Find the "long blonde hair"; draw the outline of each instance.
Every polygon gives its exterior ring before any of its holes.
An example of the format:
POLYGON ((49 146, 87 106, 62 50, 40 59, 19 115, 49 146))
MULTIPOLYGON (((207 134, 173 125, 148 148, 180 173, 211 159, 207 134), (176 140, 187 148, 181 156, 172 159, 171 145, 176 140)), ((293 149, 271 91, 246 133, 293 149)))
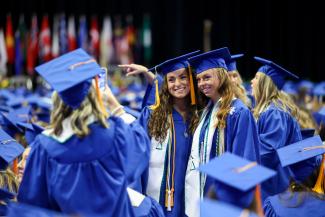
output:
POLYGON ((288 95, 282 91, 278 89, 270 77, 261 72, 257 72, 259 76, 258 80, 254 89, 254 96, 256 101, 256 105, 253 113, 255 118, 258 119, 260 115, 271 103, 273 104, 284 111, 289 113, 298 121, 299 121, 299 117, 298 108, 288 95))
MULTIPOLYGON (((166 76, 165 76, 162 88, 159 94, 160 100, 160 105, 152 112, 149 120, 148 121, 148 125, 149 135, 157 140, 157 141, 162 142, 166 138, 168 129, 170 128, 170 124, 168 120, 168 115, 172 114, 173 104, 173 96, 169 93, 167 84, 167 80, 166 76)), ((188 105, 188 117, 190 117, 190 121, 189 130, 191 134, 193 134, 198 123, 199 119, 199 114, 198 116, 196 105, 191 105, 190 93, 186 98, 188 105)))
POLYGON ((53 129, 54 135, 59 136, 63 130, 62 121, 68 117, 71 117, 71 124, 73 132, 79 137, 83 137, 89 134, 89 129, 87 123, 88 119, 93 115, 96 119, 103 127, 107 128, 108 126, 106 120, 106 116, 102 112, 100 104, 98 100, 95 88, 92 83, 88 94, 84 100, 78 108, 74 110, 70 107, 64 104, 64 103, 57 92, 54 92, 52 97, 53 103, 53 109, 51 113, 51 119, 50 123, 49 128, 53 129))
POLYGON ((14 174, 10 168, 5 169, 7 170, 0 171, 0 186, 1 188, 5 188, 9 190, 11 192, 16 193, 18 192, 19 182, 16 175, 14 174))
POLYGON ((216 115, 217 118, 216 127, 226 128, 226 118, 230 110, 231 106, 232 100, 236 97, 242 100, 243 101, 245 101, 244 97, 239 88, 231 81, 227 72, 228 71, 223 68, 214 68, 210 69, 215 73, 219 81, 218 93, 222 99, 220 103, 219 109, 216 115))

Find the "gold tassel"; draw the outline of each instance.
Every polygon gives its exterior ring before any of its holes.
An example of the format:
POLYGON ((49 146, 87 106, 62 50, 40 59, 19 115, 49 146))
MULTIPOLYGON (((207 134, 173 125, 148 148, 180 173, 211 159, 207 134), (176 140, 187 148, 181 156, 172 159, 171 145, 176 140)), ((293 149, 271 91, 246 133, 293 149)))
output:
POLYGON ((195 91, 194 86, 193 76, 192 73, 191 67, 189 64, 188 68, 189 72, 190 84, 190 91, 191 101, 191 105, 195 105, 196 103, 195 91))
POLYGON ((171 211, 171 209, 174 205, 174 189, 168 190, 170 189, 166 189, 165 196, 165 206, 167 209, 167 211, 171 211))
POLYGON ((256 208, 257 215, 260 217, 263 217, 264 216, 263 205, 262 207, 261 192, 260 185, 257 185, 256 188, 255 192, 256 208))
POLYGON ((12 167, 12 170, 15 175, 18 175, 18 158, 17 158, 15 159, 14 159, 12 167))
POLYGON ((158 83, 158 79, 155 79, 155 89, 156 87, 155 94, 155 104, 150 106, 149 108, 152 110, 153 110, 157 109, 160 105, 159 90, 158 83))
POLYGON ((108 117, 108 114, 103 103, 100 90, 99 91, 98 81, 99 83, 98 76, 96 76, 95 79, 96 83, 95 81, 95 87, 97 96, 99 103, 100 106, 103 113, 106 118, 108 117))
POLYGON ((315 185, 312 190, 317 193, 322 194, 324 194, 324 170, 325 158, 325 154, 323 154, 322 160, 320 168, 318 177, 315 185))

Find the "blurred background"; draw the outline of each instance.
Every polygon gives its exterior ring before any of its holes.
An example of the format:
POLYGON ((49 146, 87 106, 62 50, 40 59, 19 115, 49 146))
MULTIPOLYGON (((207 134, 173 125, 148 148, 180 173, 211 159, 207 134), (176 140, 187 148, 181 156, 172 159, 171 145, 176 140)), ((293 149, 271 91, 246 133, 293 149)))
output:
MULTIPOLYGON (((6 32, 7 15, 11 13, 13 32, 14 36, 19 28, 19 19, 23 15, 25 28, 21 34, 28 34, 32 28, 32 16, 36 14, 37 20, 38 34, 41 34, 44 15, 48 15, 48 27, 50 31, 50 42, 54 52, 53 57, 67 48, 56 48, 57 26, 63 25, 63 28, 68 28, 69 17, 73 16, 76 36, 77 46, 89 46, 92 42, 96 44, 96 39, 93 40, 91 31, 98 32, 99 42, 104 35, 104 31, 112 31, 112 48, 110 48, 115 60, 109 60, 108 63, 129 62, 136 62, 150 67, 168 58, 198 49, 207 50, 228 46, 232 54, 239 53, 244 53, 245 57, 238 62, 240 72, 245 80, 251 79, 259 65, 252 60, 255 55, 270 59, 302 77, 316 82, 325 79, 321 64, 324 58, 325 39, 325 15, 322 11, 321 1, 301 1, 285 0, 281 1, 273 0, 222 0, 204 0, 196 1, 174 0, 155 1, 151 0, 55 0, 13 0, 6 2, 6 7, 1 7, 0 20, 0 27, 6 32), (105 29, 104 20, 108 15, 111 21, 111 30, 105 29), (127 35, 129 48, 124 43, 123 35, 127 35), (123 57, 130 49, 133 57, 123 57), (64 13, 65 17, 61 18, 60 13, 64 13), (84 21, 79 17, 86 16, 84 21), (59 24, 55 24, 56 16, 59 24), (87 37, 87 39, 80 39, 79 37, 87 37), (83 33, 78 34, 80 28, 83 33), (66 24, 62 24, 63 18, 66 24)), ((101 55, 100 49, 92 46, 96 55, 101 55)), ((65 38, 59 36, 59 45, 64 44, 60 39, 65 38)), ((16 74, 11 68, 9 74, 16 74)), ((27 73, 26 69, 22 69, 22 73, 27 73)), ((38 60, 37 64, 43 60, 38 60)))

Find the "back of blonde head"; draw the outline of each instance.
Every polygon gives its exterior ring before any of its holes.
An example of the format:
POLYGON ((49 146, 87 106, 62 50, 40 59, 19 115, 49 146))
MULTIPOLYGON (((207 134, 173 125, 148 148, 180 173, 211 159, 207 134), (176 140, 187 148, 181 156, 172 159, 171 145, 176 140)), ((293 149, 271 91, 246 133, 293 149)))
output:
POLYGON ((254 89, 254 96, 256 101, 256 105, 254 109, 254 116, 257 120, 258 119, 261 113, 271 104, 273 104, 284 111, 290 113, 298 122, 299 120, 298 108, 295 104, 287 94, 278 89, 274 83, 271 78, 263 73, 258 72, 259 77, 255 88, 254 89))
POLYGON ((51 113, 51 122, 49 128, 53 129, 53 134, 57 136, 61 134, 63 130, 63 126, 62 124, 63 120, 69 117, 71 118, 71 126, 74 133, 79 137, 83 137, 89 134, 89 130, 87 122, 91 116, 94 116, 97 121, 104 127, 107 128, 108 126, 106 119, 107 117, 102 112, 100 104, 98 100, 94 86, 92 85, 87 95, 84 100, 78 108, 74 110, 70 107, 64 104, 64 103, 59 96, 59 94, 55 91, 52 97, 53 105, 53 109, 51 113))

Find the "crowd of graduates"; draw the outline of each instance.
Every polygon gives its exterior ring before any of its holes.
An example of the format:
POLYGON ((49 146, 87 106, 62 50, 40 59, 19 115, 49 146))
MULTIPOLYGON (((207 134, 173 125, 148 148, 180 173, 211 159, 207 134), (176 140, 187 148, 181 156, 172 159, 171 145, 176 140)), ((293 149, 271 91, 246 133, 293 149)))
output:
POLYGON ((261 57, 253 57, 260 65, 248 86, 243 82, 235 61, 239 61, 243 54, 231 55, 229 48, 225 47, 206 52, 196 51, 169 59, 151 68, 136 64, 126 64, 118 65, 122 77, 143 77, 147 82, 146 89, 136 83, 130 83, 128 88, 134 95, 117 89, 115 80, 109 75, 103 88, 100 84, 100 79, 103 74, 107 76, 107 70, 97 63, 96 58, 81 48, 69 52, 37 66, 35 70, 45 82, 33 91, 25 87, 1 88, 0 93, 0 167, 0 201, 1 215, 10 216, 160 216, 178 217, 217 216, 223 217, 242 216, 278 217, 295 216, 325 217, 325 146, 323 142, 325 138, 325 82, 313 83, 298 77, 300 73, 293 73, 276 63, 261 57))

